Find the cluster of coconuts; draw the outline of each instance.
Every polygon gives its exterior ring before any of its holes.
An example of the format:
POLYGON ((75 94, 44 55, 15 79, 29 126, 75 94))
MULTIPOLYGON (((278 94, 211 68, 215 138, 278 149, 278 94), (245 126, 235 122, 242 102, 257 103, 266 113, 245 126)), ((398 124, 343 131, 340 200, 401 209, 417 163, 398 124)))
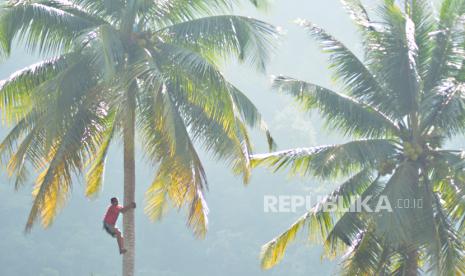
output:
POLYGON ((385 160, 378 164, 377 169, 378 173, 383 176, 386 175, 392 174, 392 173, 396 167, 396 162, 393 160, 385 160))
POLYGON ((143 48, 146 46, 147 46, 147 42, 146 39, 138 39, 136 40, 138 45, 143 48))
POLYGON ((414 161, 418 160, 418 158, 423 152, 423 148, 420 144, 416 143, 404 142, 403 148, 404 150, 404 155, 409 159, 414 161))
POLYGON ((141 47, 143 48, 148 45, 148 43, 151 37, 151 33, 149 32, 141 32, 139 33, 133 33, 132 36, 132 40, 141 47))

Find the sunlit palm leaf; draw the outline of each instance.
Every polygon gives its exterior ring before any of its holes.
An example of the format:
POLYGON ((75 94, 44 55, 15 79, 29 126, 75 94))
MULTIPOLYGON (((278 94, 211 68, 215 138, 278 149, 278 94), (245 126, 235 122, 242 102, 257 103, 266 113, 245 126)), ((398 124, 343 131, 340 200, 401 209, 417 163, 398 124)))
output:
POLYGON ((435 41, 434 47, 431 60, 431 64, 429 70, 428 75, 425 81, 425 89, 429 90, 436 86, 437 83, 442 79, 449 76, 447 74, 449 66, 457 63, 453 60, 461 62, 463 61, 461 57, 457 56, 457 47, 464 47, 459 43, 463 37, 456 36, 457 32, 462 33, 457 28, 461 21, 460 18, 465 11, 465 1, 461 0, 444 0, 442 4, 439 16, 440 16, 438 24, 438 30, 434 37, 435 41))
POLYGON ((100 121, 100 116, 94 102, 95 98, 89 98, 78 107, 78 111, 74 114, 72 123, 64 131, 63 136, 59 137, 51 150, 46 151, 49 164, 37 179, 35 188, 33 193, 34 200, 25 229, 29 231, 40 214, 42 224, 46 227, 51 224, 57 212, 63 205, 71 187, 71 179, 73 174, 79 173, 82 169, 82 161, 85 154, 91 152, 94 146, 91 138, 96 136, 100 129, 97 123, 100 121), (94 106, 94 108, 89 107, 94 106))
POLYGON ((329 54, 330 69, 333 69, 334 77, 344 85, 344 89, 353 97, 362 102, 367 103, 390 114, 395 113, 395 103, 391 102, 390 91, 384 88, 361 60, 342 43, 327 33, 321 28, 307 21, 300 21, 300 25, 306 29, 318 42, 322 51, 329 54))
POLYGON ((392 134, 398 131, 397 126, 384 114, 375 108, 367 104, 361 103, 352 98, 317 85, 282 76, 274 80, 273 86, 281 91, 288 93, 297 99, 303 106, 306 110, 317 109, 322 112, 329 125, 338 129, 347 134, 355 134, 364 137, 377 137, 388 134, 392 134))
MULTIPOLYGON (((300 218, 289 228, 277 237, 266 244, 262 247, 261 260, 262 268, 267 269, 272 267, 281 261, 288 245, 296 239, 297 233, 303 229, 308 227, 308 236, 311 241, 325 241, 333 234, 334 228, 347 214, 343 215, 343 210, 335 210, 334 206, 346 208, 350 205, 353 199, 363 194, 368 187, 374 183, 369 169, 365 169, 356 174, 343 183, 333 192, 316 205, 307 213, 300 218), (337 205, 339 200, 343 202, 342 206, 337 205), (333 207, 328 206, 331 204, 333 207)), ((327 249, 334 250, 335 243, 333 240, 327 249)), ((356 226, 355 235, 360 228, 356 226)), ((353 221, 357 218, 352 218, 353 221)), ((360 222, 356 222, 358 225, 360 222)))
POLYGON ((8 3, 1 8, 0 17, 0 44, 3 53, 8 54, 10 53, 13 40, 16 39, 25 44, 27 49, 31 51, 37 50, 42 53, 48 53, 57 52, 62 49, 66 49, 72 46, 73 39, 86 30, 101 23, 101 20, 85 13, 75 6, 70 3, 66 4, 64 2, 47 0, 43 1, 21 1, 8 3))
POLYGON ((272 45, 271 40, 277 34, 275 29, 270 25, 262 21, 240 16, 222 15, 224 16, 214 16, 195 19, 169 26, 159 31, 159 33, 167 36, 177 43, 186 45, 190 47, 194 47, 204 55, 213 57, 215 56, 228 57, 232 55, 238 56, 239 60, 249 62, 260 70, 264 70, 266 62, 269 58, 269 52, 272 45))
POLYGON ((85 193, 87 197, 92 197, 98 194, 101 189, 103 182, 105 168, 107 155, 115 131, 115 127, 116 122, 114 116, 108 116, 105 121, 107 126, 102 135, 101 142, 98 151, 94 153, 89 163, 89 168, 86 174, 86 188, 85 193))
POLYGON ((374 166, 378 163, 388 159, 396 154, 396 150, 391 141, 382 139, 378 140, 357 140, 342 144, 323 146, 311 148, 303 148, 283 151, 266 154, 256 154, 252 156, 252 165, 255 167, 259 165, 264 165, 274 169, 276 171, 290 166, 293 173, 308 174, 324 178, 335 177, 352 173, 356 170, 369 166, 374 166))
POLYGON ((37 63, 17 72, 9 77, 9 79, 0 82, 0 109, 2 112, 2 121, 8 124, 18 121, 26 112, 30 110, 31 101, 31 97, 33 90, 38 88, 42 84, 66 69, 77 61, 77 57, 73 53, 68 55, 64 55, 41 62, 37 63))

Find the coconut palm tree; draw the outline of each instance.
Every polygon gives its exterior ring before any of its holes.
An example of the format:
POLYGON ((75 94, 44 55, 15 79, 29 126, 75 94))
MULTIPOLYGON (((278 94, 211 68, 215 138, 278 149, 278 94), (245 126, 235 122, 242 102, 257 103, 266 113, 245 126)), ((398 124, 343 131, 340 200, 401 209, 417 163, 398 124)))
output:
POLYGON ((327 180, 345 179, 335 190, 300 218, 293 225, 262 248, 262 268, 270 268, 281 260, 289 243, 293 241, 301 230, 307 230, 310 240, 324 243, 327 256, 336 256, 343 253, 341 270, 343 275, 417 275, 421 269, 430 270, 435 275, 465 275, 464 245, 465 221, 465 156, 463 150, 446 148, 448 139, 464 134, 465 126, 465 35, 464 30, 465 0, 443 0, 438 15, 428 1, 379 1, 375 15, 357 0, 344 0, 343 4, 356 24, 362 37, 363 57, 356 55, 342 43, 319 27, 307 21, 299 21, 329 56, 330 68, 338 85, 339 92, 311 83, 284 76, 275 77, 274 87, 295 97, 305 110, 318 110, 329 126, 343 133, 350 140, 345 143, 287 150, 252 156, 253 166, 264 165, 277 171, 288 167, 292 172, 327 180))
MULTIPOLYGON (((39 171, 33 191, 34 200, 25 229, 29 231, 39 217, 44 227, 50 225, 69 194, 72 182, 85 172, 86 196, 95 196, 102 187, 106 156, 113 140, 121 139, 124 149, 124 205, 135 201, 135 149, 138 145, 145 158, 154 168, 154 179, 146 194, 146 213, 154 220, 161 218, 170 200, 176 208, 188 207, 187 223, 198 237, 204 236, 207 229, 207 206, 203 195, 207 185, 205 172, 197 151, 200 147, 230 165, 247 181, 249 174, 249 153, 251 146, 248 135, 248 127, 259 127, 267 133, 269 144, 274 144, 257 110, 244 94, 225 79, 218 68, 224 58, 232 55, 263 70, 276 32, 272 25, 246 17, 224 14, 236 6, 232 0, 169 0, 165 1, 123 0, 22 0, 5 2, 0 9, 0 52, 4 57, 9 55, 13 45, 20 45, 43 58, 43 61, 15 73, 0 84, 0 108, 3 119, 12 129, 0 145, 0 153, 10 175, 15 178, 15 187, 19 188, 26 183, 33 172, 39 171)), ((127 251, 123 258, 123 276, 134 275, 135 237, 134 211, 128 211, 123 218, 123 232, 125 236, 127 251)), ((266 1, 252 0, 255 6, 264 7, 266 1)))

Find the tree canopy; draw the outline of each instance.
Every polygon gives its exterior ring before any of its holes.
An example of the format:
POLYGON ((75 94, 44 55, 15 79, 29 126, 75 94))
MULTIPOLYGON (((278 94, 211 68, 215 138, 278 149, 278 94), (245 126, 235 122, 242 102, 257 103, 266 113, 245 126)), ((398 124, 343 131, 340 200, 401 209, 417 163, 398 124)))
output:
POLYGON ((344 0, 342 3, 357 26, 362 40, 363 56, 359 57, 323 29, 307 21, 298 22, 319 44, 323 52, 329 55, 330 69, 340 88, 339 92, 315 84, 285 76, 275 77, 274 88, 293 96, 305 111, 318 110, 329 126, 352 139, 347 143, 308 148, 291 149, 267 154, 252 155, 253 166, 267 166, 276 171, 290 168, 292 172, 327 180, 346 178, 334 191, 282 233, 262 248, 262 268, 270 268, 281 260, 289 243, 294 241, 299 230, 307 230, 310 240, 321 242, 325 245, 327 256, 334 256, 344 253, 341 271, 345 275, 416 275, 422 269, 434 272, 438 275, 465 275, 465 251, 464 247, 465 219, 465 154, 461 150, 445 148, 445 144, 449 139, 463 134, 465 129, 465 65, 465 39, 464 28, 465 0, 443 0, 437 18, 429 1, 381 1, 373 14, 358 0, 344 0), (344 208, 353 205, 357 199, 366 200, 371 207, 383 196, 392 204, 392 211, 368 212, 364 210, 353 212, 346 210, 328 211, 324 208, 328 203, 342 200, 344 208), (421 208, 403 208, 396 205, 399 200, 419 200, 424 203, 421 208))

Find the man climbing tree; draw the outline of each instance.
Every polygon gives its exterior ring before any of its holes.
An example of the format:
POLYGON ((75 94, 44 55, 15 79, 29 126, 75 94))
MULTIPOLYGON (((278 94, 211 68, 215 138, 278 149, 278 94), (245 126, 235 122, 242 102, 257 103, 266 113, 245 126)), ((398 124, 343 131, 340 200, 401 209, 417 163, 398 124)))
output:
POLYGON ((103 222, 103 227, 106 231, 109 234, 117 239, 120 254, 124 254, 127 250, 124 247, 124 239, 120 230, 116 226, 116 222, 118 218, 120 213, 124 213, 128 210, 132 208, 136 208, 136 203, 134 202, 128 206, 122 206, 118 204, 118 198, 115 197, 111 198, 111 203, 106 212, 103 222))

